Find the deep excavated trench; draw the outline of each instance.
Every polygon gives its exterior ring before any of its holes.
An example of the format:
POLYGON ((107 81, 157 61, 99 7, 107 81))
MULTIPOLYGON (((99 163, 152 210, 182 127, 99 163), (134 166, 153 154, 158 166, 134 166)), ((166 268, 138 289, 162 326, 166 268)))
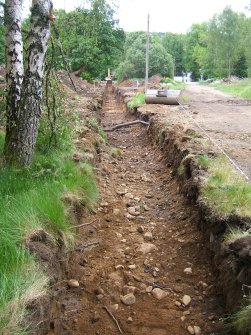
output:
MULTIPOLYGON (((85 214, 83 221, 89 224, 78 229, 79 234, 77 247, 62 261, 62 282, 57 285, 49 322, 43 324, 44 330, 40 334, 61 335, 113 335, 122 333, 129 335, 150 335, 222 334, 226 333, 222 320, 225 311, 216 268, 212 266, 213 253, 208 249, 204 234, 199 229, 204 221, 198 208, 190 203, 194 196, 194 188, 185 179, 183 188, 174 176, 184 153, 165 133, 162 149, 152 143, 153 138, 159 138, 156 124, 152 124, 149 130, 143 125, 134 125, 129 128, 122 128, 108 134, 108 147, 100 150, 97 171, 101 199, 98 208, 91 213, 85 214), (70 278, 78 281, 79 286, 69 285, 70 278), (163 144, 168 150, 168 155, 163 150, 163 144), (181 191, 185 193, 191 197, 182 196, 181 191)), ((101 121, 104 128, 110 128, 114 125, 132 120, 132 116, 124 112, 120 101, 115 100, 112 86, 108 86, 106 90, 101 121)), ((193 176, 192 164, 188 169, 190 174, 189 179, 193 176)), ((137 114, 143 118, 147 116, 137 114)))

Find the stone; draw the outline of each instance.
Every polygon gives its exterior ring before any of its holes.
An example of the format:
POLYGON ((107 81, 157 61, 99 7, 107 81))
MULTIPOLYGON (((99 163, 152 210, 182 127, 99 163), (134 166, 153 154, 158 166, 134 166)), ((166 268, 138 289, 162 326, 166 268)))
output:
POLYGON ((115 215, 119 215, 120 214, 120 210, 115 208, 113 210, 113 214, 115 215))
POLYGON ((122 296, 120 296, 120 298, 123 304, 128 305, 133 305, 136 301, 136 299, 133 293, 129 293, 129 294, 122 296))
POLYGON ((136 269, 136 265, 134 264, 130 265, 127 267, 131 270, 132 270, 136 269))
POLYGON ((192 326, 188 326, 187 329, 187 331, 190 333, 188 334, 194 335, 195 334, 194 329, 192 326))
POLYGON ((132 323, 133 321, 132 317, 128 317, 127 321, 128 323, 132 323))
POLYGON ((119 305, 117 304, 112 304, 114 305, 110 305, 112 306, 110 307, 113 312, 115 312, 119 309, 119 305))
POLYGON ((152 293, 155 298, 159 300, 161 300, 167 296, 168 294, 167 292, 162 290, 163 289, 157 288, 156 288, 152 290, 152 293))
POLYGON ((150 211, 151 210, 150 207, 146 206, 148 205, 143 205, 143 209, 146 211, 150 211))
POLYGON ((132 215, 128 213, 124 216, 126 216, 126 218, 130 220, 135 219, 135 216, 132 215))
POLYGON ((175 306, 180 307, 181 307, 182 304, 180 303, 182 302, 176 301, 175 302, 175 306))
POLYGON ((150 243, 142 243, 137 249, 137 251, 143 253, 144 255, 150 253, 150 252, 158 250, 156 246, 154 244, 150 243))
POLYGON ((186 268, 185 270, 184 268, 184 273, 185 273, 189 275, 193 274, 192 273, 192 268, 186 268))
POLYGON ((123 285, 123 294, 126 295, 131 294, 129 293, 135 294, 138 289, 136 288, 138 287, 125 285, 124 287, 123 285))
POLYGON ((120 264, 118 265, 116 265, 115 268, 117 270, 124 269, 124 266, 120 264))
POLYGON ((148 293, 151 293, 153 289, 153 287, 152 286, 148 286, 146 289, 147 294, 148 293))
POLYGON ((201 335, 201 328, 198 326, 194 326, 194 334, 197 335, 201 335))
POLYGON ((183 305, 188 306, 191 302, 191 297, 188 295, 184 295, 182 299, 182 301, 183 305))
POLYGON ((137 232, 141 233, 141 235, 144 231, 144 227, 142 226, 141 226, 137 228, 137 232))
POLYGON ((123 196, 127 199, 132 199, 135 197, 130 193, 129 192, 127 193, 123 196))
POLYGON ((140 214, 139 210, 138 212, 137 209, 134 207, 129 207, 127 210, 129 214, 135 216, 139 216, 140 214))
POLYGON ((101 202, 100 205, 102 207, 108 207, 108 202, 101 202))
POLYGON ((181 322, 184 322, 186 319, 186 317, 184 316, 181 317, 181 322))
POLYGON ((80 286, 79 282, 75 279, 69 279, 67 283, 69 287, 74 288, 78 288, 80 286))
POLYGON ((153 237, 153 236, 151 232, 146 232, 144 235, 144 239, 147 241, 152 241, 153 237))

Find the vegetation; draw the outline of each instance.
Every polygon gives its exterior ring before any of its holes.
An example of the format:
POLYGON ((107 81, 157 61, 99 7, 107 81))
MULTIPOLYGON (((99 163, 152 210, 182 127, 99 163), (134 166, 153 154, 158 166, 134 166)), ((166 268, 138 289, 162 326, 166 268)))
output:
MULTIPOLYGON (((124 53, 123 60, 120 64, 117 70, 117 76, 118 80, 122 80, 128 78, 143 78, 145 75, 145 63, 146 41, 146 32, 134 32, 126 34, 126 39, 124 47, 124 53)), ((168 54, 163 46, 162 47, 161 41, 157 34, 152 34, 150 37, 149 62, 149 76, 157 74, 164 76, 172 76, 173 68, 173 61, 171 55, 168 54)))
POLYGON ((244 334, 242 335, 249 334, 250 334, 251 324, 251 302, 249 297, 249 304, 244 307, 239 311, 235 314, 232 320, 232 324, 235 328, 237 330, 238 334, 244 334))
POLYGON ((170 89, 174 89, 179 90, 179 89, 181 90, 185 88, 185 84, 183 82, 179 82, 167 77, 168 78, 164 78, 160 81, 163 87, 164 86, 165 86, 169 88, 170 89))
POLYGON ((129 101, 127 105, 129 109, 133 110, 133 109, 142 105, 145 104, 145 97, 144 93, 139 93, 137 94, 133 97, 131 101, 129 101))
POLYGON ((225 156, 221 155, 213 159, 200 159, 201 163, 207 168, 207 177, 202 191, 202 195, 205 201, 209 203, 216 210, 217 214, 224 217, 230 214, 236 214, 245 217, 251 216, 251 185, 246 182, 232 166, 225 156))
POLYGON ((221 91, 232 94, 232 95, 241 97, 242 98, 247 99, 251 99, 251 79, 243 79, 241 80, 236 80, 232 82, 228 83, 220 82, 221 83, 217 82, 209 85, 220 90, 221 91))

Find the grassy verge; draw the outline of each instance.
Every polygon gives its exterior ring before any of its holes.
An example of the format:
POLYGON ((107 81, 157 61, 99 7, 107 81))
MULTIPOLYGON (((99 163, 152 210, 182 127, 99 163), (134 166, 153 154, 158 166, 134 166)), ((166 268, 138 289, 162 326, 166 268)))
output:
POLYGON ((232 95, 240 97, 246 99, 251 99, 251 79, 242 79, 244 80, 240 80, 234 81, 230 83, 214 83, 210 84, 210 86, 220 90, 220 91, 232 94, 232 95))
POLYGON ((204 200, 208 203, 210 207, 215 209, 218 215, 223 217, 231 214, 235 214, 244 217, 251 217, 251 185, 246 182, 235 170, 225 156, 221 155, 213 159, 209 159, 205 156, 201 156, 198 161, 199 164, 207 168, 207 176, 203 187, 202 194, 204 200))
POLYGON ((127 104, 129 109, 132 110, 137 107, 141 106, 141 105, 145 104, 145 97, 144 93, 139 93, 137 94, 133 97, 131 101, 127 102, 129 103, 127 104))
MULTIPOLYGON (((74 194, 83 205, 93 206, 98 194, 94 176, 90 164, 73 162, 71 158, 73 150, 71 143, 73 142, 72 134, 66 128, 62 127, 57 147, 50 149, 45 155, 42 146, 44 133, 40 136, 33 164, 25 170, 14 169, 0 163, 0 289, 0 334, 11 335, 23 334, 27 332, 20 326, 25 313, 25 305, 29 302, 44 294, 46 288, 47 278, 41 271, 33 258, 24 247, 26 239, 33 233, 42 229, 50 234, 55 243, 61 232, 71 240, 74 235, 74 231, 70 222, 70 214, 66 203, 62 200, 64 194, 74 194)), ((4 134, 0 132, 0 151, 2 152, 4 140, 4 134)))
POLYGON ((165 86, 169 88, 170 89, 179 90, 183 90, 185 87, 185 83, 176 81, 170 78, 163 78, 161 81, 162 86, 165 86))

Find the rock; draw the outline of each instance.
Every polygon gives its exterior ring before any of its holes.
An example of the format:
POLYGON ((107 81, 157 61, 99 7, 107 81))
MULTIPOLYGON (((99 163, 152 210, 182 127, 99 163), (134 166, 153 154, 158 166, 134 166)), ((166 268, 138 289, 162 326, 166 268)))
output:
POLYGON ((176 301, 175 302, 175 306, 180 307, 181 307, 182 304, 180 303, 182 302, 176 301))
POLYGON ((144 235, 144 239, 147 241, 152 241, 153 237, 153 236, 151 232, 146 232, 144 235))
POLYGON ((127 193, 123 196, 127 199, 132 199, 135 197, 130 193, 129 192, 127 193))
POLYGON ((100 205, 102 207, 108 207, 108 202, 101 202, 100 205))
POLYGON ((145 227, 141 226, 137 228, 137 231, 142 234, 144 232, 144 228, 145 227))
POLYGON ((124 285, 122 291, 123 289, 123 293, 125 296, 131 293, 134 294, 135 294, 138 289, 136 288, 138 287, 132 286, 124 285))
POLYGON ((116 193, 121 196, 125 195, 127 192, 127 190, 117 190, 116 193))
POLYGON ((119 306, 118 304, 115 304, 110 306, 111 310, 111 311, 116 312, 118 310, 119 306))
POLYGON ((188 295, 184 295, 182 299, 182 301, 183 305, 188 306, 191 302, 191 297, 188 295))
POLYGON ((188 334, 194 335, 195 334, 194 329, 192 326, 188 326, 187 331, 190 333, 188 334))
POLYGON ((135 219, 135 216, 132 215, 128 213, 124 216, 126 216, 126 218, 130 220, 135 219))
POLYGON ((114 208, 113 211, 114 216, 115 215, 119 215, 121 213, 120 210, 121 209, 118 209, 114 208))
POLYGON ((151 293, 153 289, 153 287, 152 286, 148 286, 146 289, 147 294, 148 293, 151 293))
POLYGON ((124 266, 120 264, 118 265, 116 265, 115 268, 117 270, 124 269, 124 266))
POLYGON ((130 215, 136 216, 140 215, 140 212, 138 211, 137 210, 135 207, 129 207, 127 210, 130 215))
POLYGON ((132 323, 133 321, 134 320, 130 317, 128 317, 127 321, 128 323, 132 323))
POLYGON ((208 287, 208 284, 202 281, 201 280, 198 284, 198 287, 203 288, 204 288, 204 289, 208 287))
POLYGON ((188 309, 187 311, 183 311, 183 315, 186 316, 191 314, 191 313, 188 309))
POLYGON ((130 265, 127 267, 131 270, 132 270, 136 269, 136 265, 134 264, 130 265))
POLYGON ((163 289, 157 288, 156 288, 152 290, 152 293, 155 298, 159 300, 161 300, 167 296, 168 294, 167 292, 162 290, 163 289))
POLYGON ((144 255, 150 253, 150 252, 158 250, 156 246, 154 244, 150 243, 142 243, 137 249, 138 252, 142 252, 144 255))
POLYGON ((95 291, 94 291, 96 295, 102 294, 103 296, 105 293, 105 292, 101 287, 97 287, 99 288, 95 289, 95 291))
POLYGON ((124 303, 126 305, 133 305, 136 301, 136 299, 133 293, 129 293, 129 294, 122 296, 120 296, 120 298, 123 304, 124 303))
POLYGON ((184 322, 186 319, 186 317, 184 316, 181 317, 181 322, 184 322))
POLYGON ((75 279, 70 279, 67 283, 69 287, 74 288, 78 288, 80 286, 79 282, 75 279))
POLYGON ((186 268, 185 270, 184 268, 184 273, 185 273, 189 275, 193 274, 192 273, 192 268, 186 268))
POLYGON ((143 205, 143 209, 146 211, 150 211, 151 210, 150 207, 146 206, 148 205, 143 205))
POLYGON ((200 335, 201 333, 201 328, 198 326, 194 326, 194 334, 196 335, 200 335))

